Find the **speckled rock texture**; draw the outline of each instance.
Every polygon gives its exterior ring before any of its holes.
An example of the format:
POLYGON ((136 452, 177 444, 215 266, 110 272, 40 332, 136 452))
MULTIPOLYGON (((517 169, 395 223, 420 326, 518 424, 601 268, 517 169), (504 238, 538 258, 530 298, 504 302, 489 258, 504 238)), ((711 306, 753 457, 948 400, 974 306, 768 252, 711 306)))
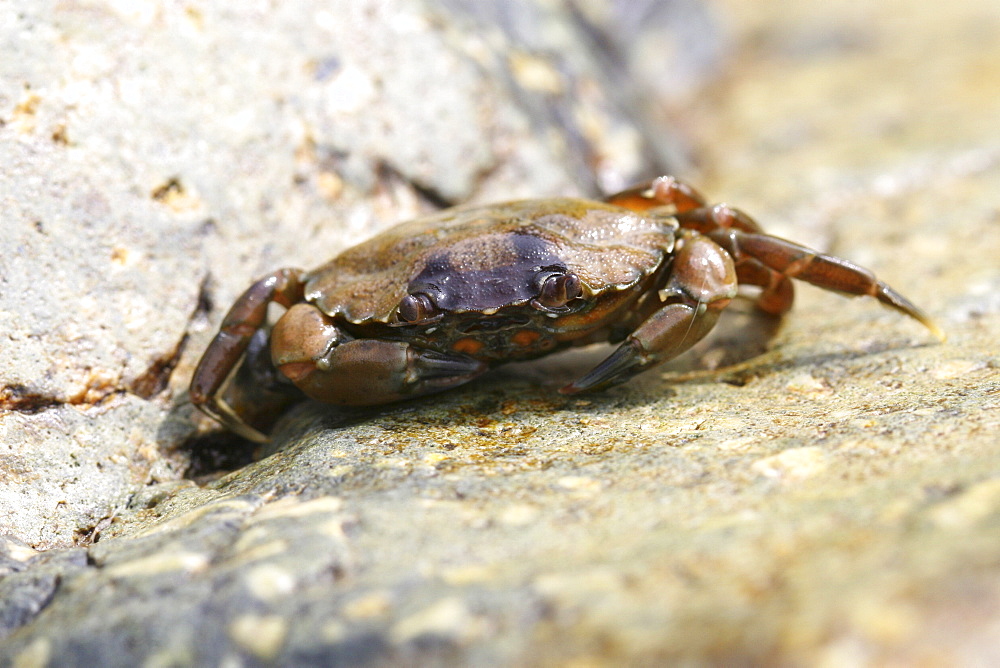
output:
MULTIPOLYGON (((258 275, 282 265, 314 266, 387 225, 449 202, 597 191, 599 180, 613 187, 664 168, 663 161, 644 157, 639 129, 599 80, 602 71, 584 49, 553 56, 572 31, 548 50, 519 50, 499 28, 472 31, 473 17, 411 2, 286 2, 273 9, 234 8, 227 4, 23 2, 5 8, 0 43, 0 164, 2 317, 0 399, 4 469, 12 484, 0 489, 0 508, 11 532, 39 548, 85 541, 101 520, 116 515, 138 488, 181 477, 190 462, 176 447, 193 431, 181 393, 193 363, 228 304, 258 275)), ((559 18, 555 8, 525 4, 520 14, 532 11, 551 23, 559 18)))
POLYGON ((993 665, 1000 662, 1000 334, 1000 18, 989 0, 802 3, 631 3, 301 2, 271 6, 10 2, 1 28, 0 101, 0 665, 757 665, 993 665), (188 406, 183 387, 226 307, 254 276, 283 265, 312 266, 392 222, 452 202, 602 191, 669 167, 757 217, 769 230, 865 264, 932 314, 949 336, 941 345, 917 324, 873 304, 803 287, 781 327, 737 306, 715 338, 684 358, 612 391, 570 398, 556 393, 607 351, 582 351, 499 370, 458 391, 379 410, 347 412, 306 402, 288 411, 264 451, 221 433, 188 406))

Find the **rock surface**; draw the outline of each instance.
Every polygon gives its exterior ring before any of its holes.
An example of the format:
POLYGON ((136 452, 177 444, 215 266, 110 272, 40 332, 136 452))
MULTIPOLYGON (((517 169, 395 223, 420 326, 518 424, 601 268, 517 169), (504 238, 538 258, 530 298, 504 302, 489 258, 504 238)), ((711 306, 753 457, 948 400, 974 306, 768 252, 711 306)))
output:
POLYGON ((270 11, 233 10, 226 2, 193 6, 156 4, 134 9, 117 3, 25 2, 2 27, 0 74, 0 200, 3 204, 0 311, 4 325, 0 357, 7 361, 0 384, 0 446, 10 484, 0 490, 0 505, 9 531, 38 547, 57 546, 85 539, 102 520, 116 515, 137 488, 182 477, 189 459, 175 448, 191 433, 191 414, 178 400, 193 363, 227 306, 256 276, 282 265, 314 266, 387 225, 450 201, 582 192, 597 185, 596 164, 610 181, 626 182, 664 167, 642 157, 637 131, 596 81, 600 69, 577 53, 565 81, 559 74, 562 59, 541 55, 515 69, 517 51, 498 30, 481 35, 418 2, 369 1, 326 4, 301 0, 270 11), (553 91, 538 83, 547 74, 553 91), (532 115, 543 104, 549 115, 532 115))
POLYGON ((0 238, 3 381, 0 407, 0 661, 3 665, 382 664, 767 663, 835 665, 994 664, 1000 656, 1000 361, 1000 241, 999 20, 987 0, 932 3, 716 4, 717 25, 694 9, 716 50, 693 55, 685 71, 719 76, 690 98, 665 85, 651 101, 616 97, 616 74, 628 91, 658 75, 621 44, 689 44, 664 18, 630 41, 615 33, 618 60, 588 56, 586 28, 636 29, 595 2, 574 13, 549 2, 513 3, 520 21, 449 1, 447 14, 398 0, 236 11, 223 3, 130 9, 116 3, 18 3, 17 19, 1 27, 0 94, 0 238), (184 405, 183 387, 222 310, 255 274, 286 264, 310 266, 394 220, 449 201, 587 191, 662 168, 679 146, 640 141, 665 117, 692 144, 705 172, 703 189, 755 214, 768 229, 866 264, 933 314, 950 337, 940 346, 916 324, 868 303, 802 287, 795 309, 760 358, 729 329, 694 355, 618 389, 578 399, 554 393, 600 355, 589 351, 503 369, 457 392, 359 415, 303 403, 278 424, 271 453, 255 460, 184 405))

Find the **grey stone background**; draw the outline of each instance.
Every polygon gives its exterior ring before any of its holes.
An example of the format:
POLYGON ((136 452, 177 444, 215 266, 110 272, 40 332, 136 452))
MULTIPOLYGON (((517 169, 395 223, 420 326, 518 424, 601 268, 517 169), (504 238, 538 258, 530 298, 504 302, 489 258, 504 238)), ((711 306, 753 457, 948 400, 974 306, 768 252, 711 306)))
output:
POLYGON ((124 3, 9 0, 0 4, 0 465, 0 662, 4 665, 532 664, 585 665, 656 662, 842 665, 991 665, 1000 661, 1000 382, 997 341, 1000 315, 1000 17, 990 0, 793 3, 693 2, 441 2, 124 3), (280 266, 312 266, 398 220, 450 203, 560 194, 598 194, 669 170, 755 215, 770 230, 866 264, 934 315, 950 336, 941 346, 916 324, 874 305, 805 287, 773 340, 760 342, 770 324, 736 311, 717 338, 680 361, 609 392, 576 399, 554 393, 600 355, 586 351, 507 369, 441 397, 357 415, 304 404, 279 423, 271 456, 259 456, 193 412, 184 395, 191 370, 226 308, 255 276, 280 266))

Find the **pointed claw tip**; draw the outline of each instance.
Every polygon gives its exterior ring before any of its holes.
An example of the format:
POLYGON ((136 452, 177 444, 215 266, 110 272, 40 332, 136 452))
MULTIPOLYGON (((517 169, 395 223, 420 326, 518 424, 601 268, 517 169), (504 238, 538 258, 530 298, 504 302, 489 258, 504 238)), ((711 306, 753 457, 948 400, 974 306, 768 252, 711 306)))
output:
POLYGON ((927 319, 921 320, 922 324, 929 329, 932 334, 937 338, 939 343, 945 343, 947 340, 947 335, 935 321, 929 318, 925 318, 927 319))
POLYGON ((614 352, 583 376, 560 390, 561 394, 573 394, 585 391, 601 389, 621 383, 650 365, 640 343, 632 337, 623 342, 614 352))
POLYGON ((229 404, 217 398, 210 398, 201 403, 194 403, 203 413, 215 420, 237 435, 252 442, 262 444, 270 442, 270 437, 244 422, 229 404))
POLYGON ((935 320, 916 307, 908 304, 909 308, 902 310, 905 314, 913 318, 922 324, 937 339, 939 343, 943 343, 947 340, 947 336, 943 329, 938 324, 935 320))
POLYGON ((876 297, 882 303, 916 320, 926 327, 941 343, 946 341, 947 335, 934 320, 909 300, 886 284, 879 281, 876 297))
POLYGON ((410 348, 408 353, 411 364, 420 380, 439 378, 453 378, 479 375, 489 367, 485 362, 471 357, 444 354, 428 350, 410 348))
POLYGON ((246 430, 242 430, 236 433, 244 438, 252 442, 262 444, 270 443, 271 439, 270 437, 255 429, 251 428, 247 428, 246 430))

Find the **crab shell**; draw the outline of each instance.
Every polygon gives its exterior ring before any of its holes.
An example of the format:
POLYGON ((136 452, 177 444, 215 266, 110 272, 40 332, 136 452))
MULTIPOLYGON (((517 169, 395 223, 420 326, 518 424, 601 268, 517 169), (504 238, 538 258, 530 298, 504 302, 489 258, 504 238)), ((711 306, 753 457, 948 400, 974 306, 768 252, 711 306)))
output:
POLYGON ((474 313, 489 316, 506 307, 524 305, 537 296, 540 277, 551 271, 571 272, 582 280, 585 298, 631 288, 658 269, 673 248, 677 223, 672 217, 645 215, 600 202, 567 198, 510 202, 491 206, 451 209, 441 213, 400 224, 345 252, 305 276, 305 299, 327 315, 357 325, 394 322, 398 305, 405 295, 421 291, 431 296, 439 309, 452 314, 474 313))

